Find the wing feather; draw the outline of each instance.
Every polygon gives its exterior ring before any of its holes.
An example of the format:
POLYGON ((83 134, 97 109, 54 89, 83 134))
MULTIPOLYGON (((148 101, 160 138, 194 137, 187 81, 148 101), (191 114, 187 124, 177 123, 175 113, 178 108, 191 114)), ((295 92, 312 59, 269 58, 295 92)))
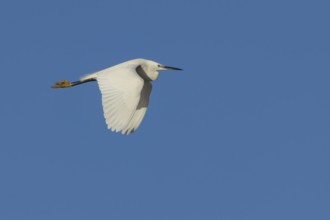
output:
POLYGON ((137 107, 132 118, 125 129, 127 131, 124 133, 128 134, 133 132, 138 128, 142 121, 144 117, 148 107, 150 94, 151 94, 152 86, 151 82, 147 81, 145 81, 144 85, 141 91, 140 99, 137 107))
POLYGON ((129 67, 124 69, 123 68, 117 69, 107 69, 103 71, 98 72, 96 77, 102 96, 102 103, 103 107, 104 115, 108 128, 112 130, 117 132, 122 131, 122 133, 130 133, 130 124, 138 108, 140 102, 141 92, 145 86, 145 82, 135 71, 135 67, 129 67))

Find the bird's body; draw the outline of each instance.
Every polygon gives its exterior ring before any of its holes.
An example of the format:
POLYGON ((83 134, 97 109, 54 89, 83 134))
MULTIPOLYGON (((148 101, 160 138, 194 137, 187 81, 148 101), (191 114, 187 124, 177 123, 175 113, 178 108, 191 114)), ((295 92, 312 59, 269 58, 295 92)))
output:
POLYGON ((80 81, 71 83, 64 80, 60 83, 56 83, 52 88, 66 88, 92 81, 97 81, 102 95, 102 102, 105 119, 109 129, 118 132, 120 131, 124 134, 129 134, 135 131, 139 126, 147 110, 149 102, 149 98, 152 88, 151 82, 159 77, 159 70, 180 70, 182 69, 162 65, 153 61, 142 59, 134 59, 108 68, 85 76, 80 79, 80 81))

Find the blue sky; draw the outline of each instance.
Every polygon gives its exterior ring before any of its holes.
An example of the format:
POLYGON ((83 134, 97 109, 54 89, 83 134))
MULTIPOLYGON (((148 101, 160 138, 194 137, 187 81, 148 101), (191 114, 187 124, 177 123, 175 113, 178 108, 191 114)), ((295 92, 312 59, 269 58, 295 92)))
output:
POLYGON ((1 97, 0 198, 0 220, 73 220, 103 220, 107 219, 124 220, 179 220, 298 219, 330 219, 330 148, 330 71, 329 60, 330 56, 329 1, 264 1, 222 0, 212 1, 63 1, 16 1, 2 0, 0 4, 0 45, 1 97), (63 79, 76 80, 81 76, 134 58, 148 58, 170 66, 182 67, 184 72, 164 71, 154 83, 149 110, 139 130, 128 136, 108 132, 103 116, 100 93, 95 82, 70 89, 58 90, 49 89, 53 83, 63 79))

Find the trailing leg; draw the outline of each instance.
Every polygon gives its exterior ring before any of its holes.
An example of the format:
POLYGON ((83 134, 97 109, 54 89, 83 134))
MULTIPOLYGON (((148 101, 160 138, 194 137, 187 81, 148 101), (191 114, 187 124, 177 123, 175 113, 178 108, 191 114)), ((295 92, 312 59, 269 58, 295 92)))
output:
POLYGON ((81 80, 83 81, 70 82, 67 80, 63 80, 59 82, 55 83, 56 84, 51 87, 52 88, 68 88, 78 85, 89 82, 94 81, 96 81, 96 79, 92 78, 91 79, 81 80))

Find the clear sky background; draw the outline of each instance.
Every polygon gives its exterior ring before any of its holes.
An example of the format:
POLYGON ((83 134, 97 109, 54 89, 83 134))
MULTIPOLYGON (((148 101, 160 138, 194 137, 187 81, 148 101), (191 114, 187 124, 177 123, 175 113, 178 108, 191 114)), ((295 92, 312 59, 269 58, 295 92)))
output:
POLYGON ((278 1, 251 0, 181 1, 177 0, 151 1, 66 1, 22 1, 0 0, 0 69, 1 75, 0 96, 1 100, 0 147, 0 220, 7 220, 183 220, 227 220, 330 219, 330 54, 329 1, 282 0, 278 1), (108 131, 103 116, 100 93, 96 83, 85 84, 71 89, 54 90, 49 87, 61 79, 76 80, 81 76, 135 58, 146 58, 171 66, 183 68, 184 72, 164 71, 154 83, 150 106, 144 121, 136 133, 126 136, 108 131))

